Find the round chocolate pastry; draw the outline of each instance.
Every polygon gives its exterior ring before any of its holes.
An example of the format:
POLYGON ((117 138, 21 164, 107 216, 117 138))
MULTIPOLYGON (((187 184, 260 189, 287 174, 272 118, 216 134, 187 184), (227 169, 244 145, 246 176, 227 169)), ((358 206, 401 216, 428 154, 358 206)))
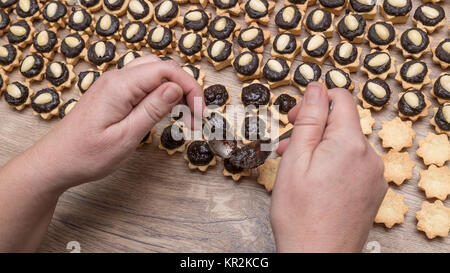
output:
POLYGON ((99 4, 100 2, 100 0, 79 0, 80 5, 86 8, 90 8, 95 6, 99 4))
POLYGON ((22 105, 28 100, 29 94, 30 92, 28 87, 19 82, 16 81, 11 83, 6 87, 6 91, 4 94, 5 99, 8 104, 15 107, 22 105))
POLYGON ((62 2, 58 1, 50 1, 44 8, 43 13, 43 17, 46 21, 51 22, 55 22, 64 17, 67 13, 67 9, 65 5, 62 2))
POLYGON ((182 136, 183 132, 181 128, 177 125, 173 124, 166 127, 164 129, 161 135, 160 140, 161 145, 165 148, 171 150, 175 149, 183 145, 185 142, 184 135, 181 139, 180 136, 182 136), (178 130, 179 135, 177 135, 174 140, 174 136, 172 136, 172 126, 176 126, 174 130, 178 130))
POLYGON ((218 16, 213 19, 209 25, 208 30, 210 34, 213 38, 220 39, 226 39, 232 36, 233 33, 236 27, 236 24, 230 17, 226 16, 218 16))
POLYGON ((407 82, 412 83, 422 83, 424 80, 428 72, 427 64, 423 62, 418 60, 412 60, 406 62, 401 66, 400 73, 401 78, 407 82))
POLYGON ((203 123, 203 132, 205 136, 208 140, 221 138, 222 139, 234 139, 234 136, 230 129, 232 129, 231 128, 225 117, 217 112, 211 112, 210 116, 206 118, 206 122, 203 123))
MULTIPOLYGON (((186 64, 182 66, 183 70, 185 71, 189 74, 195 79, 198 80, 198 79, 200 75, 200 70, 196 67, 190 64, 186 64)), ((169 56, 169 59, 164 59, 167 60, 172 60, 169 56)))
POLYGON ((446 38, 445 40, 441 41, 438 45, 435 50, 435 55, 439 60, 450 64, 450 38, 446 38))
POLYGON ((398 108, 399 112, 406 116, 414 116, 420 114, 422 111, 426 106, 425 98, 424 97, 423 93, 417 90, 408 90, 402 94, 398 102, 398 108))
POLYGON ((364 59, 364 67, 370 72, 374 74, 381 74, 389 70, 391 66, 391 58, 389 54, 385 52, 379 51, 375 51, 375 52, 367 54, 364 59))
POLYGON ((329 48, 329 44, 327 40, 324 36, 317 34, 308 37, 303 44, 303 48, 308 55, 314 57, 321 57, 325 55, 329 48))
POLYGON ((46 29, 39 32, 34 36, 33 43, 34 48, 40 53, 48 53, 52 51, 55 47, 57 44, 57 36, 55 32, 51 30, 46 29))
POLYGON ((297 27, 301 19, 301 14, 297 7, 294 5, 288 5, 279 10, 275 17, 275 22, 278 27, 285 30, 289 30, 297 27))
POLYGON ((349 74, 342 70, 337 68, 336 68, 329 70, 325 75, 325 83, 328 89, 337 88, 342 88, 347 89, 349 88, 351 84, 351 80, 349 76, 349 74))
POLYGON ((9 43, 13 44, 17 44, 22 42, 26 40, 28 37, 30 33, 31 29, 29 24, 25 21, 18 21, 11 24, 10 29, 7 35, 7 36, 9 43))
POLYGON ((82 37, 78 34, 74 33, 76 34, 70 34, 68 35, 61 41, 60 50, 63 55, 68 58, 74 58, 79 56, 84 48, 85 48, 85 42, 82 37))
POLYGON ((121 9, 124 4, 125 0, 103 0, 103 2, 107 9, 111 11, 117 11, 121 9))
POLYGON ((364 32, 366 25, 366 21, 361 15, 354 13, 356 14, 348 14, 346 15, 338 22, 337 29, 340 35, 350 41, 353 41, 356 37, 361 36, 365 33, 364 32))
POLYGON ((16 5, 16 14, 21 18, 25 19, 32 16, 36 14, 39 10, 38 0, 18 0, 17 4, 16 5))
POLYGON ((226 104, 229 98, 229 95, 227 90, 225 86, 220 84, 216 84, 208 87, 209 88, 204 89, 204 97, 205 105, 208 106, 218 106, 218 107, 222 106, 226 104))
POLYGON ((439 106, 438 110, 434 118, 436 124, 441 130, 448 131, 450 130, 450 103, 446 103, 444 104, 439 106))
POLYGON ((156 19, 160 22, 169 22, 176 18, 178 14, 179 10, 178 4, 172 0, 166 0, 158 4, 155 8, 155 15, 156 19))
POLYGON ((202 37, 197 33, 191 32, 187 32, 183 34, 182 35, 178 43, 178 47, 182 53, 183 53, 188 56, 194 55, 195 54, 201 51, 202 47, 202 37))
POLYGON ((345 5, 346 4, 346 0, 319 0, 319 3, 323 6, 327 8, 337 8, 345 5))
POLYGON ((428 46, 430 42, 429 38, 426 32, 423 30, 419 28, 411 28, 402 33, 402 34, 400 38, 401 45, 403 49, 409 53, 418 53, 424 51, 428 46))
POLYGON ((214 6, 215 6, 220 9, 229 9, 234 7, 238 2, 238 0, 213 0, 214 6))
POLYGON ((412 8, 412 4, 411 0, 384 0, 383 3, 382 7, 386 14, 393 16, 404 16, 408 14, 411 10, 412 8))
POLYGON ((296 39, 294 35, 290 33, 283 33, 281 34, 277 34, 274 39, 273 42, 273 50, 278 53, 281 54, 289 54, 293 53, 296 49, 297 47, 297 43, 296 39))
POLYGON ((131 0, 128 7, 128 12, 134 20, 139 20, 144 18, 148 16, 150 12, 150 8, 148 4, 145 0, 131 0))
POLYGON ((18 53, 17 54, 17 49, 12 45, 11 44, 7 44, 7 45, 0 46, 0 65, 6 66, 9 65, 14 62, 18 53))
POLYGON ((369 104, 377 107, 381 107, 387 104, 390 98, 391 92, 390 88, 386 82, 380 79, 376 78, 367 81, 364 86, 361 92, 363 99, 369 104))
POLYGON ((341 65, 347 65, 352 63, 355 62, 358 54, 356 46, 348 42, 340 42, 336 47, 334 51, 333 56, 334 60, 341 65))
POLYGON ((10 21, 9 15, 4 11, 4 10, 0 10, 0 31, 4 30, 8 25, 9 27, 10 21))
POLYGON ((262 139, 265 135, 267 127, 267 125, 265 121, 258 116, 256 115, 254 116, 249 116, 245 117, 242 129, 242 133, 246 140, 257 140, 262 139))
POLYGON ((270 92, 269 88, 264 85, 260 83, 252 83, 242 88, 241 95, 241 99, 244 106, 248 106, 251 105, 255 106, 255 107, 268 105, 270 98, 270 92))
POLYGON ((69 71, 65 63, 59 62, 53 62, 47 66, 46 73, 46 78, 51 84, 55 86, 59 86, 68 80, 69 76, 69 71))
POLYGON ((241 30, 238 36, 238 43, 241 48, 248 48, 249 50, 253 50, 264 45, 264 35, 262 29, 258 27, 251 26, 251 27, 241 30))
POLYGON ((364 13, 372 11, 374 9, 376 2, 377 1, 371 0, 350 0, 349 3, 355 12, 360 12, 364 13))
POLYGON ((81 94, 84 94, 100 76, 100 73, 97 71, 83 71, 78 74, 78 78, 79 78, 77 85, 79 89, 81 94))
POLYGON ((322 10, 318 8, 315 9, 309 13, 306 19, 306 25, 309 30, 316 32, 322 32, 327 30, 331 27, 332 21, 332 17, 330 12, 325 10, 322 10))
POLYGON ((25 57, 20 64, 19 70, 22 75, 26 78, 32 78, 40 74, 42 71, 44 67, 44 59, 40 54, 36 54, 34 53, 25 57))
POLYGON ((133 21, 135 22, 130 22, 125 25, 122 31, 122 36, 124 40, 128 43, 138 43, 144 40, 145 38, 146 33, 147 29, 145 25, 142 22, 138 21, 133 21))
POLYGON ((267 15, 268 13, 269 4, 267 0, 249 0, 245 5, 245 10, 248 16, 253 19, 258 19, 263 17, 267 15))
POLYGON ((445 19, 445 14, 444 9, 440 6, 435 4, 429 3, 425 3, 417 8, 414 14, 414 19, 426 26, 435 26, 443 20, 445 19))
POLYGON ((237 56, 233 62, 233 66, 236 71, 241 74, 247 76, 253 75, 258 69, 259 67, 259 57, 255 53, 247 51, 241 53, 237 56))
POLYGON ((391 43, 395 38, 395 32, 394 28, 391 24, 384 22, 376 22, 370 26, 367 36, 369 40, 373 43, 377 45, 386 45, 391 43))
POLYGON ((273 105, 275 105, 279 107, 279 112, 283 114, 288 114, 288 113, 297 103, 297 102, 296 98, 291 96, 288 94, 280 94, 274 102, 273 105))
POLYGON ((134 51, 130 51, 126 53, 126 54, 119 58, 117 65, 118 69, 120 69, 124 67, 127 64, 137 58, 141 57, 142 56, 138 53, 134 51))
POLYGON ((440 76, 439 77, 434 83, 433 88, 433 92, 436 97, 447 100, 450 100, 450 73, 447 73, 440 76))
POLYGON ((229 158, 223 160, 224 167, 229 173, 233 174, 237 174, 243 171, 244 169, 233 164, 231 162, 229 158))
POLYGON ((63 104, 63 105, 60 110, 59 114, 59 118, 62 119, 70 112, 78 101, 77 99, 70 99, 70 100, 63 104))
POLYGON ((276 82, 280 81, 284 79, 288 76, 289 72, 289 66, 286 60, 281 58, 276 57, 268 60, 264 66, 263 71, 264 76, 268 81, 272 82, 276 82))
POLYGON ((214 157, 214 154, 206 141, 194 141, 189 144, 189 145, 187 149, 187 155, 189 162, 190 162, 195 165, 200 166, 208 165, 214 157))
POLYGON ((15 3, 16 5, 17 0, 0 0, 0 8, 5 9, 6 9, 14 5, 15 3))
POLYGON ((319 80, 322 73, 320 66, 314 63, 305 62, 305 63, 300 64, 295 71, 293 79, 295 83, 296 83, 302 86, 307 86, 310 82, 317 81, 319 80))
POLYGON ((89 61, 98 66, 103 65, 101 64, 107 63, 113 60, 115 56, 115 52, 116 48, 114 44, 112 42, 108 41, 98 41, 90 46, 88 50, 88 57, 89 61))
POLYGON ((188 30, 199 31, 203 30, 208 25, 209 19, 208 15, 206 13, 203 9, 193 9, 195 10, 190 10, 184 15, 183 24, 184 28, 188 30))
POLYGON ((232 44, 230 41, 226 40, 215 40, 209 44, 207 48, 207 52, 209 57, 213 60, 217 62, 221 62, 227 60, 231 54, 232 52, 232 44))
POLYGON ((60 102, 60 97, 58 93, 55 89, 51 88, 44 88, 34 94, 31 99, 31 106, 34 111, 38 113, 48 113, 50 112, 59 106, 60 102))
POLYGON ((100 36, 106 37, 110 36, 114 34, 119 30, 120 24, 119 20, 116 16, 111 14, 106 13, 100 17, 96 24, 96 33, 100 36))
POLYGON ((83 31, 89 28, 92 23, 92 18, 90 14, 84 9, 80 9, 76 10, 75 8, 72 8, 72 12, 69 17, 68 22, 68 26, 72 29, 76 31, 83 31))
POLYGON ((163 26, 156 26, 155 28, 151 29, 148 35, 147 40, 149 46, 153 49, 160 50, 164 49, 170 45, 172 43, 173 39, 172 31, 168 28, 163 26))

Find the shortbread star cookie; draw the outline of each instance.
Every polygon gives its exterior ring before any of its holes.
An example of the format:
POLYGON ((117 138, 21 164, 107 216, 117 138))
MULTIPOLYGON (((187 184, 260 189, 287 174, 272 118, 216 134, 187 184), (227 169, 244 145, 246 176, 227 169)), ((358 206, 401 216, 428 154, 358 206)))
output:
POLYGON ((419 188, 425 192, 427 198, 437 198, 443 201, 445 201, 447 197, 450 193, 450 169, 446 166, 441 167, 437 167, 434 165, 430 165, 427 170, 420 171, 420 179, 418 184, 419 188))
POLYGON ((278 168, 281 158, 282 157, 279 157, 275 159, 267 159, 263 165, 258 167, 257 168, 258 175, 257 182, 265 187, 268 192, 271 192, 274 186, 276 178, 278 168))
POLYGON ((416 217, 418 221, 417 225, 417 229, 424 232, 429 239, 432 239, 438 236, 443 237, 447 237, 450 229, 450 208, 445 207, 441 200, 436 200, 433 204, 426 201, 422 201, 422 207, 420 211, 416 212, 416 217))
POLYGON ((382 139, 382 146, 385 148, 391 148, 396 151, 400 151, 406 147, 411 147, 413 144, 413 140, 417 134, 412 127, 412 122, 408 120, 409 121, 402 121, 399 117, 395 117, 395 118, 389 121, 384 121, 382 124, 382 129, 378 132, 378 136, 382 139))
POLYGON ((404 195, 395 193, 391 188, 389 188, 383 200, 381 205, 375 218, 375 223, 382 223, 388 228, 392 228, 396 224, 400 224, 404 222, 405 215, 409 210, 408 206, 404 203, 404 195))
POLYGON ((430 45, 432 41, 432 37, 427 34, 423 29, 417 27, 408 29, 402 33, 399 40, 395 46, 402 51, 403 57, 408 58, 419 59, 425 54, 430 51, 430 45))
POLYGON ((359 88, 360 92, 357 94, 357 98, 361 100, 363 108, 371 108, 376 111, 380 111, 383 107, 389 103, 391 95, 391 90, 388 84, 384 81, 378 78, 373 78, 375 79, 370 79, 365 83, 360 83, 359 88))
POLYGON ((343 69, 336 68, 329 70, 325 75, 325 85, 326 85, 328 89, 337 88, 342 88, 346 89, 351 92, 354 90, 355 86, 353 81, 351 80, 349 71, 346 69, 343 69))
POLYGON ((186 132, 186 128, 175 123, 169 125, 163 129, 162 133, 159 136, 160 142, 158 146, 161 149, 166 151, 169 155, 173 155, 177 152, 183 152, 189 142, 186 138, 187 133, 186 132), (173 131, 176 134, 172 134, 173 131), (177 126, 173 128, 172 126, 177 126))
POLYGON ((404 181, 413 178, 413 170, 416 164, 415 162, 410 159, 408 152, 398 152, 394 150, 390 150, 388 153, 382 156, 382 159, 384 163, 384 177, 387 182, 393 182, 397 185, 401 185, 404 181))
POLYGON ((188 162, 188 167, 192 170, 197 169, 204 172, 211 166, 216 166, 216 158, 207 141, 201 141, 197 140, 189 143, 186 153, 184 157, 188 162))
POLYGON ((223 171, 223 175, 229 177, 231 177, 234 181, 238 181, 240 178, 251 175, 251 169, 246 169, 236 166, 231 163, 229 159, 224 159, 222 163, 223 167, 224 167, 223 171))
POLYGON ((422 158, 426 166, 427 165, 434 164, 438 166, 443 166, 446 161, 450 160, 450 143, 448 139, 447 135, 443 134, 437 135, 430 132, 425 138, 418 141, 418 148, 416 152, 418 156, 422 158))
POLYGON ((439 134, 447 134, 450 138, 450 102, 442 104, 438 107, 440 108, 435 108, 433 109, 434 113, 433 117, 431 118, 430 123, 435 127, 435 131, 439 134))
POLYGON ((31 106, 33 110, 33 114, 37 116, 38 114, 42 118, 46 120, 50 119, 54 116, 59 116, 59 109, 63 103, 61 96, 61 92, 56 90, 53 88, 45 88, 38 91, 32 95, 31 100, 31 106))
POLYGON ((399 98, 397 103, 393 106, 399 111, 399 116, 404 119, 407 118, 414 122, 418 120, 419 118, 428 116, 428 109, 431 105, 431 102, 427 99, 425 94, 419 90, 410 89, 400 95, 399 93, 399 98))
POLYGON ((16 81, 6 85, 6 86, 4 94, 5 100, 8 104, 8 106, 15 109, 19 111, 23 110, 26 106, 31 104, 31 99, 29 98, 33 95, 33 91, 30 87, 28 83, 23 83, 16 81))
POLYGON ((370 135, 372 132, 372 128, 375 123, 375 119, 372 117, 370 109, 365 109, 358 105, 357 106, 357 107, 360 119, 360 124, 364 135, 370 135))

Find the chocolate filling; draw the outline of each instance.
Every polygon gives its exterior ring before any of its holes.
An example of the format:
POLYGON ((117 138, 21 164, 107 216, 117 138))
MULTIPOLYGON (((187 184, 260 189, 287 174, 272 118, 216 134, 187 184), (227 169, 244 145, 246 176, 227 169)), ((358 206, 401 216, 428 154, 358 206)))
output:
POLYGON ((219 140, 224 139, 233 139, 234 137, 233 132, 231 132, 230 128, 231 128, 227 121, 225 117, 217 112, 211 112, 210 116, 206 117, 206 122, 203 123, 203 132, 205 136, 208 140, 215 139, 219 140))
POLYGON ((183 136, 180 140, 175 140, 172 135, 171 130, 172 130, 172 126, 175 126, 175 130, 179 129, 178 130, 179 134, 183 133, 182 129, 177 125, 173 124, 175 125, 170 125, 164 128, 160 138, 161 145, 167 149, 172 150, 177 148, 181 146, 185 143, 185 140, 183 136))
POLYGON ((19 90, 21 94, 22 95, 18 98, 16 98, 12 96, 7 92, 4 92, 5 99, 8 104, 12 106, 19 106, 23 104, 27 101, 29 94, 29 88, 21 83, 16 81, 17 82, 10 83, 18 87, 19 90))
POLYGON ((338 22, 337 29, 340 35, 349 40, 352 41, 357 37, 363 35, 366 25, 366 21, 361 15, 357 14, 353 14, 350 16, 354 16, 358 22, 358 26, 356 30, 350 30, 345 23, 345 17, 344 17, 338 22))
POLYGON ((6 28, 9 24, 10 22, 10 18, 8 14, 3 10, 0 10, 0 19, 1 17, 0 24, 0 30, 2 30, 6 28))
POLYGON ((76 31, 82 31, 86 29, 90 26, 92 22, 92 18, 90 14, 84 9, 79 9, 83 14, 83 21, 80 23, 79 24, 74 22, 74 15, 77 10, 78 9, 72 8, 72 11, 70 17, 69 15, 68 25, 70 28, 76 31))
POLYGON ((98 66, 111 61, 113 60, 115 56, 115 52, 116 48, 114 44, 113 43, 109 41, 105 41, 105 48, 106 46, 105 54, 101 57, 97 56, 95 52, 95 47, 96 43, 93 44, 89 47, 88 52, 88 59, 93 63, 98 66))
POLYGON ((276 57, 268 60, 265 65, 263 69, 263 72, 264 76, 268 81, 273 82, 281 81, 287 77, 289 73, 289 66, 286 61, 287 60, 280 58, 276 57), (275 60, 279 63, 280 63, 282 67, 282 71, 280 72, 274 71, 269 68, 268 63, 271 60, 275 60))
MULTIPOLYGON (((187 64, 182 66, 183 68, 187 68, 190 69, 193 75, 194 79, 198 80, 200 74, 200 70, 196 67, 190 64, 187 64)), ((164 59, 167 60, 172 60, 169 56, 169 59, 164 59)))
POLYGON ((51 30, 45 29, 47 30, 42 30, 47 32, 48 36, 47 44, 40 46, 37 41, 37 38, 40 32, 37 33, 34 37, 33 41, 33 45, 36 50, 41 53, 47 53, 52 51, 55 47, 57 43, 57 37, 55 32, 51 30))
POLYGON ((124 64, 125 57, 129 54, 133 54, 134 58, 135 59, 140 57, 142 56, 138 53, 134 51, 131 51, 125 54, 121 57, 119 59, 117 63, 117 65, 118 69, 124 68, 123 67, 127 64, 124 64))
POLYGON ((328 43, 327 39, 324 39, 324 42, 317 48, 311 51, 310 52, 307 48, 310 41, 313 36, 309 36, 305 41, 303 45, 303 48, 306 53, 310 56, 315 57, 320 57, 324 56, 327 51, 329 47, 329 43, 328 43))
POLYGON ((24 35, 22 36, 18 36, 14 35, 10 30, 7 35, 7 36, 9 43, 13 44, 17 44, 22 42, 26 40, 28 38, 30 31, 30 27, 26 21, 18 21, 16 22, 11 24, 11 28, 13 26, 19 26, 23 27, 26 31, 24 35))
POLYGON ((241 74, 247 76, 253 75, 257 70, 259 66, 259 57, 255 53, 247 51, 241 53, 237 56, 233 62, 233 66, 236 71, 241 74), (242 67, 239 63, 239 59, 246 54, 251 54, 252 56, 252 60, 247 64, 243 66, 242 67))
POLYGON ((355 62, 357 55, 357 48, 356 46, 352 44, 352 50, 348 58, 345 58, 339 55, 340 50, 343 44, 344 43, 339 43, 336 47, 334 52, 333 55, 334 60, 341 65, 347 65, 352 63, 355 62))
POLYGON ((4 8, 5 9, 10 7, 17 3, 17 0, 3 0, 5 1, 0 1, 0 8, 4 8))
POLYGON ((159 56, 160 60, 165 61, 174 60, 169 56, 159 56))
POLYGON ((13 45, 9 44, 3 46, 7 51, 8 52, 7 56, 3 57, 4 56, 0 56, 0 64, 5 66, 11 64, 16 58, 17 54, 17 50, 13 45))
POLYGON ((404 92, 402 96, 400 98, 398 102, 398 108, 399 112, 406 116, 414 116, 420 114, 422 111, 426 106, 423 93, 417 90, 409 90, 405 92, 404 92), (412 93, 416 94, 419 100, 419 103, 417 107, 408 104, 405 99, 405 94, 407 94, 408 93, 412 93))
POLYGON ((66 6, 62 3, 58 1, 50 1, 44 8, 43 15, 44 19, 48 21, 49 22, 55 22, 66 15, 67 11, 67 10, 66 6), (49 16, 47 11, 49 4, 54 3, 58 6, 57 7, 55 14, 53 16, 49 16))
POLYGON ((155 7, 155 16, 158 21, 163 22, 168 22, 172 20, 177 16, 179 8, 177 3, 171 0, 167 0, 167 1, 171 1, 172 5, 172 7, 164 16, 160 16, 159 14, 159 10, 161 6, 161 4, 165 2, 165 1, 162 2, 155 7))
POLYGON ((427 65, 423 62, 418 60, 410 60, 412 61, 405 62, 401 67, 400 72, 401 78, 407 82, 412 83, 422 83, 428 71, 427 65), (420 63, 422 64, 424 68, 421 73, 418 74, 411 77, 407 77, 407 72, 410 66, 416 63, 420 63))
POLYGON ((51 88, 44 88, 39 91, 33 95, 32 99, 31 106, 34 111, 38 113, 48 113, 55 109, 55 108, 59 106, 60 102, 60 98, 58 93, 57 93, 55 89, 51 88), (49 102, 44 104, 36 104, 35 101, 36 98, 43 93, 47 93, 51 94, 53 100, 49 102))
POLYGON ((244 29, 239 33, 238 40, 238 44, 243 48, 247 48, 251 50, 253 50, 263 45, 264 43, 264 35, 262 29, 257 27, 251 27, 244 29), (251 29, 257 29, 258 33, 255 38, 249 41, 244 41, 242 38, 242 34, 246 31, 251 29))
POLYGON ((82 82, 85 77, 90 73, 95 73, 92 75, 94 75, 93 79, 88 88, 93 85, 94 82, 100 77, 100 73, 97 71, 83 71, 78 74, 79 81, 78 79, 77 85, 81 93, 83 94, 89 89, 83 89, 83 87, 81 85, 82 82))
POLYGON ((208 56, 213 60, 217 62, 221 62, 227 60, 230 55, 232 51, 232 43, 227 40, 215 40, 209 44, 207 48, 208 56), (219 41, 221 41, 225 43, 224 47, 221 52, 217 55, 216 56, 212 56, 212 52, 211 52, 214 45, 214 44, 219 41))
POLYGON ((318 8, 315 9, 309 13, 306 19, 306 25, 311 31, 318 32, 322 32, 330 28, 330 27, 332 23, 332 17, 330 12, 325 10, 322 10, 318 8), (312 19, 314 14, 317 10, 321 10, 324 14, 324 15, 322 19, 317 25, 313 23, 312 19))
POLYGON ((227 16, 216 16, 211 22, 208 28, 208 30, 210 34, 213 38, 220 39, 226 39, 232 35, 235 29, 236 25, 236 24, 232 19, 227 16), (223 17, 226 21, 224 30, 219 31, 215 29, 215 26, 218 21, 222 19, 223 17))
POLYGON ((152 36, 156 28, 156 27, 151 29, 148 35, 147 40, 148 45, 153 49, 160 50, 164 49, 172 43, 173 39, 172 33, 169 28, 161 26, 164 30, 164 33, 162 38, 161 41, 157 42, 153 42, 152 40, 152 36))
POLYGON ((66 115, 65 110, 66 112, 66 109, 69 105, 73 103, 77 103, 79 101, 76 99, 72 99, 74 98, 71 99, 64 104, 63 105, 60 109, 59 116, 60 119, 63 119, 66 115))
POLYGON ((276 14, 275 18, 275 22, 278 27, 282 29, 288 30, 297 27, 301 19, 301 14, 298 9, 295 5, 289 5, 284 7, 276 14), (293 8, 294 10, 294 14, 292 20, 289 22, 284 21, 283 17, 283 13, 286 8, 293 8))
POLYGON ((233 7, 237 4, 237 0, 230 0, 226 3, 225 3, 220 0, 213 0, 214 6, 215 6, 220 9, 229 9, 233 7))
POLYGON ((192 141, 194 142, 190 143, 187 149, 187 155, 188 159, 192 164, 200 166, 208 165, 214 157, 214 154, 210 148, 208 143, 205 141, 192 141))
POLYGON ((189 56, 193 55, 199 52, 202 48, 202 39, 200 35, 196 33, 193 33, 196 35, 196 39, 192 47, 188 48, 185 48, 184 45, 184 38, 189 34, 193 32, 187 32, 182 35, 179 41, 178 46, 181 52, 189 56))
POLYGON ((242 129, 245 139, 250 140, 258 140, 263 138, 265 134, 267 127, 266 122, 263 120, 258 116, 252 116, 254 115, 245 117, 244 121, 244 125, 242 129))
POLYGON ((382 65, 378 66, 370 66, 369 63, 373 58, 380 54, 388 54, 384 52, 374 52, 366 55, 364 59, 364 67, 369 71, 374 74, 381 74, 389 70, 391 66, 391 59, 389 55, 389 61, 382 65))
POLYGON ((74 58, 80 55, 82 51, 85 47, 85 42, 81 37, 80 35, 75 33, 76 34, 70 34, 65 37, 62 41, 60 46, 60 50, 63 55, 68 58, 74 58), (66 39, 68 37, 72 37, 76 38, 79 42, 75 47, 72 47, 67 44, 66 39))
POLYGON ((293 80, 298 84, 302 86, 307 86, 310 82, 317 81, 318 81, 322 73, 320 66, 314 63, 305 62, 305 63, 300 64, 295 71, 293 80), (305 78, 300 71, 300 69, 299 69, 301 65, 306 65, 310 66, 313 69, 314 73, 314 78, 310 80, 305 78))
POLYGON ((283 94, 279 95, 273 104, 279 106, 279 112, 283 114, 287 114, 297 103, 297 102, 296 98, 291 96, 288 94, 283 94))
POLYGON ((371 26, 368 31, 368 39, 373 43, 377 45, 386 45, 392 42, 395 38, 395 33, 394 28, 392 25, 385 22, 376 22, 375 24, 371 25, 371 26), (389 37, 385 40, 381 39, 378 35, 375 29, 375 25, 377 25, 378 24, 385 26, 388 29, 389 33, 389 37))
POLYGON ((340 69, 335 68, 328 71, 325 75, 325 83, 328 89, 337 88, 341 88, 348 89, 351 84, 351 80, 350 79, 349 74, 340 69), (340 87, 336 86, 330 76, 330 72, 334 70, 336 70, 340 73, 345 76, 347 83, 342 87, 340 87))
POLYGON ((320 4, 325 7, 328 8, 337 8, 345 5, 345 0, 319 0, 320 4))
POLYGON ((445 50, 443 47, 444 43, 450 43, 450 38, 446 38, 446 39, 439 43, 440 44, 436 47, 435 54, 438 59, 446 63, 450 63, 450 53, 446 51, 445 50))
POLYGON ((50 68, 51 67, 50 63, 47 67, 46 72, 46 78, 49 82, 55 86, 59 86, 68 80, 69 76, 69 71, 67 67, 64 63, 60 62, 55 62, 60 64, 62 69, 62 74, 58 77, 55 75, 53 73, 50 68))
POLYGON ((412 8, 412 4, 411 0, 407 0, 406 5, 403 7, 395 7, 391 5, 390 4, 388 0, 384 0, 383 3, 383 8, 386 14, 393 16, 404 16, 408 14, 411 10, 412 8))
POLYGON ((144 40, 146 33, 146 27, 142 22, 138 21, 134 21, 126 24, 122 31, 122 36, 125 41, 129 43, 138 43, 144 40), (126 34, 130 26, 135 25, 133 24, 138 25, 138 30, 131 38, 127 38, 127 36, 126 34))
POLYGON ((204 90, 204 95, 205 105, 208 106, 214 105, 215 106, 220 106, 225 105, 229 97, 229 95, 226 89, 226 87, 220 84, 216 84, 211 86, 210 86, 204 90))
POLYGON ((250 2, 253 0, 249 0, 245 5, 245 10, 248 16, 253 19, 258 19, 263 17, 267 15, 268 13, 268 9, 269 5, 267 0, 258 0, 266 7, 265 11, 260 12, 260 11, 255 10, 250 6, 250 2))
POLYGON ((120 24, 119 19, 115 16, 111 14, 109 14, 109 15, 111 19, 111 23, 108 29, 106 30, 105 30, 100 27, 100 23, 102 19, 105 15, 102 15, 99 19, 96 24, 96 33, 100 36, 107 37, 112 35, 118 31, 120 26, 120 24))
POLYGON ((374 79, 368 80, 365 84, 362 90, 362 96, 365 101, 371 105, 378 107, 384 106, 388 102, 390 98, 391 92, 389 85, 384 81, 380 79, 376 78, 374 79), (382 87, 386 92, 385 96, 381 98, 378 97, 370 91, 367 84, 371 82, 378 85, 382 87))
POLYGON ((447 119, 446 121, 443 111, 444 107, 450 107, 450 104, 446 103, 447 104, 440 105, 436 114, 434 118, 437 125, 441 130, 448 131, 450 130, 450 123, 447 119))
POLYGON ((22 71, 20 68, 19 70, 23 76, 27 78, 31 78, 38 75, 43 70, 44 64, 44 60, 42 56, 38 54, 34 54, 34 53, 25 57, 22 61, 26 59, 28 56, 32 56, 34 60, 34 62, 31 68, 27 71, 22 71))
POLYGON ((233 164, 231 162, 229 158, 225 159, 224 158, 223 164, 224 162, 224 167, 229 173, 233 174, 237 174, 243 171, 243 168, 236 166, 233 164))
POLYGON ((141 5, 143 8, 143 9, 142 13, 137 13, 131 10, 129 6, 128 9, 128 13, 132 16, 134 20, 139 20, 144 18, 149 14, 150 8, 149 10, 149 5, 143 0, 138 0, 141 5))
POLYGON ((186 13, 183 20, 183 25, 185 29, 189 30, 200 31, 204 29, 208 24, 209 18, 205 11, 201 9, 194 9, 196 10, 191 10, 186 13), (192 12, 199 12, 201 13, 201 17, 200 20, 194 21, 189 20, 187 17, 188 14, 192 12))
POLYGON ((19 3, 20 3, 20 0, 19 0, 16 5, 16 12, 18 16, 24 19, 32 16, 36 13, 39 12, 39 8, 37 0, 29 0, 30 2, 30 7, 28 11, 26 11, 22 10, 19 3))
POLYGON ((300 4, 298 5, 303 4, 308 0, 286 0, 290 3, 295 4, 300 4))
POLYGON ((400 40, 402 46, 407 52, 412 53, 417 53, 421 52, 426 49, 430 42, 429 38, 426 32, 419 28, 411 28, 402 33, 400 40), (408 33, 413 30, 417 30, 420 35, 421 35, 422 39, 420 45, 416 45, 409 39, 408 34, 408 33))
POLYGON ((294 35, 290 33, 286 33, 282 34, 277 34, 274 39, 273 44, 273 50, 280 54, 289 54, 294 52, 297 47, 297 43, 296 39, 294 35), (282 35, 288 35, 289 37, 289 41, 285 48, 281 50, 277 47, 277 43, 279 38, 282 35))
POLYGON ((91 8, 89 7, 94 7, 96 5, 101 1, 99 0, 80 0, 80 4, 84 7, 91 8))
POLYGON ((247 106, 252 105, 256 107, 261 106, 268 105, 270 98, 270 90, 264 85, 260 83, 252 83, 242 88, 241 95, 242 104, 243 102, 244 106, 247 106))
POLYGON ((349 3, 355 12, 361 12, 366 13, 371 11, 374 9, 376 1, 373 1, 373 4, 369 5, 368 5, 361 3, 357 0, 350 0, 349 3))
POLYGON ((433 89, 434 95, 438 97, 438 98, 447 99, 445 100, 450 99, 450 90, 445 90, 441 83, 441 78, 445 75, 450 76, 449 72, 438 77, 435 82, 433 86, 433 89))
POLYGON ((121 9, 125 1, 126 0, 117 0, 112 3, 108 0, 103 0, 105 5, 107 8, 108 9, 112 11, 116 11, 121 9))

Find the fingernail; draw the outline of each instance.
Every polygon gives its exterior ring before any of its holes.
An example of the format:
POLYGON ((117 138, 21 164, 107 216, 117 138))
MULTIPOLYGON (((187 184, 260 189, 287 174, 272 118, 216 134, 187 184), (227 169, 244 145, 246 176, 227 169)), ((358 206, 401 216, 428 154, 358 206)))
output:
POLYGON ((166 103, 171 104, 177 103, 181 98, 183 94, 183 92, 181 88, 178 85, 174 84, 170 84, 163 93, 162 96, 163 99, 166 103))
POLYGON ((322 90, 322 88, 320 84, 316 83, 312 83, 307 86, 304 99, 306 104, 311 105, 316 104, 318 101, 320 97, 322 90))

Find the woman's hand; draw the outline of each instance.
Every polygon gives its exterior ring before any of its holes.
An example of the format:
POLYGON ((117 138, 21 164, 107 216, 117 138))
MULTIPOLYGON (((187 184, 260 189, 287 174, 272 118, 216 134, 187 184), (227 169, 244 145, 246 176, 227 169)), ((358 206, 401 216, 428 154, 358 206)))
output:
POLYGON ((311 83, 307 88, 303 101, 289 113, 289 119, 294 125, 294 131, 290 140, 280 143, 279 150, 282 156, 272 197, 271 220, 278 250, 282 252, 295 252, 299 251, 314 252, 341 252, 360 251, 366 240, 379 206, 387 189, 387 184, 383 177, 383 162, 369 144, 361 131, 358 113, 351 94, 345 89, 326 90, 324 86, 318 83, 311 83), (329 100, 333 101, 333 109, 329 115, 329 100))

